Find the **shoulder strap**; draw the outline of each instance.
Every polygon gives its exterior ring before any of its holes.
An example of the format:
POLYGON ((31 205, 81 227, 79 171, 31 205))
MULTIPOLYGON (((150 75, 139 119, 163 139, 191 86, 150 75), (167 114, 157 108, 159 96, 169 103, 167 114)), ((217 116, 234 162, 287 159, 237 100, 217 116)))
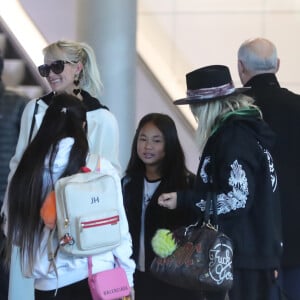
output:
POLYGON ((211 155, 211 167, 210 186, 210 190, 207 195, 204 216, 204 224, 213 223, 216 228, 218 228, 218 224, 217 205, 217 189, 216 176, 216 172, 215 155, 211 155))
POLYGON ((30 130, 28 142, 28 146, 30 144, 32 136, 35 123, 35 115, 37 114, 38 108, 38 100, 36 100, 33 114, 32 119, 30 130))
MULTIPOLYGON (((93 273, 92 272, 93 263, 92 262, 92 256, 88 256, 88 274, 89 278, 91 278, 93 273)), ((114 261, 115 267, 121 267, 120 263, 118 258, 114 255, 114 261)))
POLYGON ((58 273, 55 260, 59 249, 59 243, 54 252, 52 242, 53 241, 55 232, 56 232, 56 226, 50 231, 47 244, 48 256, 49 263, 48 274, 50 271, 52 266, 56 275, 57 282, 56 283, 56 287, 55 291, 54 296, 56 296, 58 288, 58 273))
POLYGON ((92 261, 92 257, 90 256, 88 256, 88 275, 90 279, 92 276, 92 268, 93 266, 92 261))
POLYGON ((217 229, 218 225, 217 206, 217 196, 216 191, 212 191, 207 194, 206 202, 205 206, 204 217, 204 223, 206 224, 210 223, 214 225, 217 229))

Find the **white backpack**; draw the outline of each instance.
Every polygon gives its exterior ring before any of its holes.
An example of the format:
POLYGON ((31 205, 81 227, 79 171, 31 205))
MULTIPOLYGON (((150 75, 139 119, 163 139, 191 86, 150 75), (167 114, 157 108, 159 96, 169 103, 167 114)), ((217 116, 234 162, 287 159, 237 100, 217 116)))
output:
MULTIPOLYGON (((117 247, 120 243, 121 239, 118 204, 124 202, 117 198, 122 196, 120 180, 116 170, 109 161, 103 158, 99 159, 99 155, 89 155, 87 167, 93 171, 86 173, 79 173, 59 179, 55 184, 56 204, 57 218, 56 227, 59 243, 59 249, 69 254, 77 256, 88 256, 105 252, 117 247), (101 165, 99 169, 99 162, 101 165)), ((51 237, 48 245, 49 259, 54 260, 58 249, 53 254, 51 237)), ((52 230, 52 236, 56 230, 52 230)))

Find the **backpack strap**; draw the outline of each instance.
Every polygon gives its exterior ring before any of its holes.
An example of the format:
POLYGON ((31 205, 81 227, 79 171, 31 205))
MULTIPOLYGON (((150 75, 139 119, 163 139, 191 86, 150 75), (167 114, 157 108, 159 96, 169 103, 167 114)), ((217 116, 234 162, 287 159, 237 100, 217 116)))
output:
POLYGON ((49 265, 48 272, 49 273, 51 269, 52 266, 56 275, 57 281, 57 282, 55 291, 54 296, 56 296, 58 288, 58 273, 55 260, 59 249, 59 243, 55 250, 54 252, 53 250, 53 246, 52 242, 56 231, 56 224, 55 226, 50 232, 48 239, 47 245, 48 255, 48 259, 50 263, 49 265))
POLYGON ((48 273, 50 272, 52 266, 56 275, 57 281, 57 285, 55 291, 54 296, 56 296, 58 288, 58 273, 56 263, 56 259, 59 249, 60 246, 63 246, 67 244, 71 244, 75 242, 74 241, 73 238, 68 235, 66 235, 58 241, 58 244, 55 250, 53 250, 53 243, 54 235, 57 231, 56 224, 55 227, 51 230, 48 238, 47 247, 49 264, 48 273))

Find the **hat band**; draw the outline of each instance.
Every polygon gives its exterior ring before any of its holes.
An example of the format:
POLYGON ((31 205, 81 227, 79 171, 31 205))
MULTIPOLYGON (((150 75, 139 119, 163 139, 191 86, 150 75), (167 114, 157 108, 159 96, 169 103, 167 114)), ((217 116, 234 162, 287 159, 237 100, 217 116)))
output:
POLYGON ((196 97, 202 99, 207 99, 214 98, 231 94, 235 91, 235 88, 232 82, 221 86, 210 88, 204 88, 193 90, 187 90, 187 96, 192 98, 196 97))

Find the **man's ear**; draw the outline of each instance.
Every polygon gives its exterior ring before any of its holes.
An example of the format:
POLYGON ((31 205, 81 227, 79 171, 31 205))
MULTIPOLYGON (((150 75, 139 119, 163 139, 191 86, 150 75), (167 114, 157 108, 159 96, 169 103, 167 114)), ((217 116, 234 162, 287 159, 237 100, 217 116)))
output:
POLYGON ((238 72, 240 80, 243 86, 244 85, 245 85, 248 80, 249 80, 247 70, 244 65, 242 61, 240 60, 238 60, 238 72))
POLYGON ((279 69, 280 65, 280 60, 278 57, 277 61, 277 65, 275 73, 277 73, 279 69))
POLYGON ((244 73, 245 69, 243 62, 240 60, 238 60, 238 69, 241 74, 244 73))

